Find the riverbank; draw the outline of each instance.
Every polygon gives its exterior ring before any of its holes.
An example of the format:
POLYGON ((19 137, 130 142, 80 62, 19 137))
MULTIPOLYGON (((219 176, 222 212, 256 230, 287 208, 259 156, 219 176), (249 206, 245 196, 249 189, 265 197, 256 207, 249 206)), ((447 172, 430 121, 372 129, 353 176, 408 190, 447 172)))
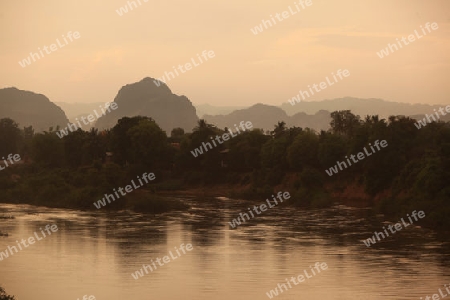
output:
POLYGON ((368 208, 372 209, 373 214, 383 214, 388 219, 394 219, 404 215, 408 212, 415 210, 422 210, 426 212, 428 217, 421 221, 421 226, 442 232, 446 232, 450 231, 450 223, 445 212, 450 211, 446 202, 439 200, 431 202, 424 198, 420 200, 410 198, 404 193, 400 195, 391 190, 386 190, 375 195, 371 195, 365 191, 363 186, 355 182, 349 181, 339 182, 323 185, 322 188, 296 188, 295 183, 297 174, 287 174, 287 179, 273 189, 269 187, 263 188, 257 188, 249 184, 220 184, 200 186, 185 186, 175 190, 159 190, 158 195, 176 197, 185 196, 209 199, 219 197, 223 197, 253 201, 261 201, 280 191, 289 191, 292 196, 285 204, 304 209, 316 209, 327 208, 338 204, 356 208, 368 208))
POLYGON ((239 173, 223 172, 216 175, 214 184, 193 179, 206 177, 206 175, 195 172, 179 175, 166 171, 155 171, 156 179, 124 196, 98 209, 93 203, 105 197, 105 193, 109 193, 136 178, 136 174, 143 174, 150 171, 140 166, 121 167, 115 164, 108 164, 72 169, 68 168, 42 169, 36 165, 31 164, 8 169, 0 173, 1 201, 5 203, 27 204, 51 207, 101 211, 106 210, 132 210, 138 212, 155 214, 178 210, 188 210, 187 206, 176 197, 224 197, 260 201, 279 191, 288 191, 292 195, 288 205, 304 208, 324 208, 332 206, 336 203, 358 208, 371 208, 376 212, 391 217, 396 217, 414 210, 422 210, 427 213, 426 226, 442 230, 450 230, 450 221, 447 216, 450 212, 450 208, 445 197, 428 198, 426 194, 421 195, 406 189, 397 189, 389 188, 377 193, 369 193, 363 183, 365 179, 343 175, 338 181, 324 181, 324 175, 313 170, 280 174, 269 186, 267 179, 261 180, 263 173, 247 172, 239 173))
POLYGON ((141 174, 145 171, 137 172, 133 169, 124 169, 112 164, 107 164, 99 168, 93 167, 87 167, 76 169, 42 169, 35 165, 30 164, 3 171, 0 175, 0 184, 1 190, 0 201, 4 203, 21 204, 26 204, 56 208, 62 208, 103 211, 114 210, 132 210, 138 212, 154 214, 162 213, 174 210, 184 210, 189 209, 184 203, 173 197, 165 197, 157 195, 154 190, 154 184, 150 183, 110 203, 104 207, 97 209, 94 203, 115 189, 136 178, 135 173, 141 174))

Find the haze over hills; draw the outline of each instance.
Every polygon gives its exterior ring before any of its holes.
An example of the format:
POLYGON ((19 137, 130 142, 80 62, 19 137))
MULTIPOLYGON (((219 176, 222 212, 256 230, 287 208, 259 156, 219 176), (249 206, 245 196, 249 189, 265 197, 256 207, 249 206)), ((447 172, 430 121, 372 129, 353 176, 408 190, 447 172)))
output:
POLYGON ((169 135, 173 128, 180 127, 189 132, 196 126, 198 119, 195 108, 186 96, 180 96, 173 94, 167 85, 163 83, 158 87, 154 82, 155 79, 147 77, 140 81, 135 83, 126 85, 121 88, 114 100, 118 105, 117 109, 99 118, 94 127, 101 129, 112 128, 121 117, 146 116, 153 118, 160 127, 169 135))
POLYGON ((403 115, 407 116, 432 113, 434 108, 442 107, 439 105, 415 104, 392 102, 373 98, 365 99, 351 97, 347 97, 313 102, 302 101, 293 105, 289 103, 283 103, 281 106, 289 116, 299 112, 304 112, 309 114, 313 114, 321 110, 335 111, 338 110, 351 110, 353 113, 362 117, 366 115, 378 115, 382 118, 387 118, 392 115, 403 115))
MULTIPOLYGON (((351 97, 331 99, 313 102, 300 102, 293 106, 289 103, 285 103, 280 106, 288 116, 292 116, 298 113, 305 113, 310 115, 314 115, 321 110, 331 111, 340 110, 351 110, 354 114, 358 114, 362 117, 366 115, 378 115, 382 118, 386 118, 392 115, 419 116, 432 113, 434 109, 441 107, 441 105, 413 104, 393 102, 371 98, 367 99, 351 97)), ((85 115, 90 113, 104 103, 100 102, 90 103, 73 103, 57 102, 56 104, 62 108, 70 120, 73 120, 81 115, 85 115)), ((231 114, 234 111, 249 108, 242 106, 216 106, 208 104, 201 104, 197 105, 193 104, 196 109, 197 118, 202 118, 206 115, 210 116, 231 114)))
POLYGON ((305 113, 299 113, 292 116, 288 116, 285 111, 278 107, 262 104, 256 104, 248 108, 238 110, 226 115, 218 115, 214 116, 210 115, 205 115, 204 118, 207 122, 215 125, 221 128, 234 128, 234 124, 238 124, 242 121, 248 121, 252 122, 254 128, 260 128, 265 131, 274 129, 274 125, 281 121, 285 122, 287 126, 295 126, 304 128, 308 127, 319 131, 328 129, 331 118, 330 117, 330 112, 324 110, 320 111, 314 115, 309 115, 305 113))
MULTIPOLYGON (((254 127, 272 131, 277 122, 284 121, 289 126, 308 127, 318 131, 329 129, 330 112, 338 110, 350 110, 362 118, 366 115, 378 115, 382 118, 387 118, 392 115, 404 115, 417 119, 421 119, 444 105, 411 104, 392 102, 372 98, 364 99, 349 97, 313 102, 301 102, 294 105, 285 102, 280 107, 262 104, 256 104, 248 108, 233 106, 217 106, 206 104, 199 105, 195 107, 187 97, 173 94, 167 85, 163 84, 159 87, 155 85, 152 78, 147 77, 139 82, 127 85, 121 88, 114 100, 118 105, 118 109, 114 110, 99 118, 94 126, 100 129, 110 128, 114 126, 120 118, 126 116, 130 117, 139 115, 152 117, 169 135, 173 128, 180 127, 189 133, 195 127, 198 119, 203 117, 207 122, 222 128, 227 127, 231 128, 242 121, 251 121, 254 127)), ((53 103, 43 95, 11 88, 0 89, 0 117, 9 117, 19 123, 21 127, 32 125, 36 131, 42 131, 58 125, 63 129, 69 120, 73 122, 78 118, 92 114, 94 110, 100 111, 100 107, 104 107, 105 103, 101 102, 89 103, 69 103, 61 102, 53 103)), ((450 114, 439 119, 445 121, 450 120, 450 114)), ((95 124, 91 123, 81 128, 87 130, 95 124)))
POLYGON ((51 126, 54 130, 58 126, 65 127, 69 121, 62 109, 52 102, 45 96, 41 94, 37 94, 29 91, 20 90, 14 87, 8 88, 0 89, 0 118, 10 118, 19 124, 20 129, 27 126, 32 126, 35 132, 48 131, 51 126))
POLYGON ((85 103, 73 103, 59 102, 55 102, 55 104, 62 108, 64 111, 66 115, 69 120, 72 120, 82 115, 93 114, 91 113, 95 110, 99 111, 99 106, 100 106, 104 107, 105 103, 101 102, 85 103))
POLYGON ((196 107, 197 115, 199 118, 203 118, 204 115, 223 115, 228 114, 236 110, 247 108, 248 107, 242 106, 215 106, 208 104, 201 104, 199 105, 193 105, 196 107))
POLYGON ((64 110, 70 122, 80 125, 77 126, 84 130, 88 130, 94 127, 95 122, 90 123, 86 124, 81 121, 83 116, 86 120, 89 115, 95 115, 94 111, 100 113, 105 107, 106 103, 101 102, 87 103, 74 103, 58 102, 54 102, 64 110))
MULTIPOLYGON (((289 103, 281 105, 281 107, 259 104, 253 106, 248 108, 237 110, 229 114, 215 115, 208 114, 204 116, 207 121, 222 128, 232 126, 243 120, 247 120, 252 122, 256 128, 261 128, 265 130, 273 130, 274 125, 280 121, 284 121, 289 126, 308 127, 317 131, 329 129, 331 118, 329 113, 339 110, 350 110, 355 114, 363 118, 367 115, 378 115, 382 118, 386 119, 390 116, 395 115, 401 115, 408 116, 415 119, 423 119, 426 114, 432 114, 434 110, 444 106, 444 105, 413 104, 390 102, 379 99, 364 99, 349 97, 330 100, 326 100, 314 102, 300 102, 293 106, 289 103)), ((450 115, 439 118, 444 121, 450 120, 450 115)), ((210 111, 214 111, 211 107, 210 111)))

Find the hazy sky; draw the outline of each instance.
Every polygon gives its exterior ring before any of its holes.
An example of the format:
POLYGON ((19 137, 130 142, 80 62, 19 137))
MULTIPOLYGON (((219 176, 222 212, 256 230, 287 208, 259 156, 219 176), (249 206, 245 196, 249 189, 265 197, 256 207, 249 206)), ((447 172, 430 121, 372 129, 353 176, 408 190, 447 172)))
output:
POLYGON ((78 0, 74 1, 46 0, 10 1, 0 0, 0 88, 11 86, 44 94, 54 102, 85 102, 112 101, 120 88, 124 85, 138 81, 145 77, 161 77, 165 71, 172 71, 172 66, 186 63, 204 50, 214 50, 216 57, 167 82, 173 93, 186 95, 194 104, 233 105, 249 105, 257 102, 278 105, 315 83, 319 83, 339 69, 348 69, 351 76, 307 99, 311 101, 348 96, 380 98, 391 101, 436 104, 449 104, 450 38, 450 1, 446 0, 344 0, 338 1, 312 0, 312 5, 256 35, 250 30, 269 17, 295 7, 294 0, 231 0, 223 1, 205 0, 139 1, 143 4, 120 17, 116 10, 128 4, 126 0, 78 0), (440 28, 381 59, 376 54, 398 38, 412 34, 428 22, 436 22, 440 28), (17 63, 44 46, 49 46, 70 31, 78 31, 81 37, 24 68, 17 63))

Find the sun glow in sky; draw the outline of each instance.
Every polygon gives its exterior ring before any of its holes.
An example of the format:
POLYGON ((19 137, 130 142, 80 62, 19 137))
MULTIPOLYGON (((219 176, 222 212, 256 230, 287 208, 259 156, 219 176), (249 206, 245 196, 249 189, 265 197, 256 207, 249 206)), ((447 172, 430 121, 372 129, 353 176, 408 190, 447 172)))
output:
POLYGON ((124 85, 138 81, 145 77, 160 77, 175 66, 187 63, 205 50, 214 50, 215 57, 169 81, 168 85, 174 93, 187 96, 194 104, 208 103, 214 105, 250 105, 256 103, 279 105, 314 83, 318 83, 338 69, 349 69, 351 76, 308 99, 314 101, 349 96, 365 98, 380 98, 390 101, 436 104, 447 104, 450 87, 447 82, 450 69, 450 1, 388 0, 348 0, 336 1, 312 0, 312 5, 255 35, 251 29, 278 13, 285 11, 299 1, 239 0, 218 1, 202 0, 149 1, 139 0, 142 4, 121 16, 115 11, 128 4, 123 0, 99 1, 86 0, 70 1, 45 0, 37 1, 0 1, 0 88, 11 86, 44 94, 55 102, 89 102, 112 101, 120 88, 124 85), (438 24, 438 29, 382 59, 376 55, 390 43, 412 34, 428 22, 438 24), (24 67, 17 63, 44 46, 54 43, 70 31, 80 33, 80 38, 24 67))

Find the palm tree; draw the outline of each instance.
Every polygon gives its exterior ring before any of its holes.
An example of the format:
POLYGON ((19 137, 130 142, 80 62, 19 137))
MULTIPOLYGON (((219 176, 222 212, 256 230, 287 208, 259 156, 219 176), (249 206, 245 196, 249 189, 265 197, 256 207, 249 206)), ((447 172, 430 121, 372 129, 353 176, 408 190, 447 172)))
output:
POLYGON ((210 136, 213 136, 217 134, 220 130, 217 129, 214 125, 210 124, 209 124, 203 119, 199 119, 197 123, 197 125, 193 130, 191 137, 192 142, 196 145, 200 144, 201 142, 208 141, 210 136))
POLYGON ((273 131, 270 133, 276 138, 277 138, 283 134, 286 130, 286 123, 283 121, 279 122, 273 127, 275 127, 273 131))
POLYGON ((195 131, 201 131, 205 129, 215 128, 214 127, 216 126, 207 123, 205 119, 199 119, 197 123, 197 126, 192 130, 195 131))

